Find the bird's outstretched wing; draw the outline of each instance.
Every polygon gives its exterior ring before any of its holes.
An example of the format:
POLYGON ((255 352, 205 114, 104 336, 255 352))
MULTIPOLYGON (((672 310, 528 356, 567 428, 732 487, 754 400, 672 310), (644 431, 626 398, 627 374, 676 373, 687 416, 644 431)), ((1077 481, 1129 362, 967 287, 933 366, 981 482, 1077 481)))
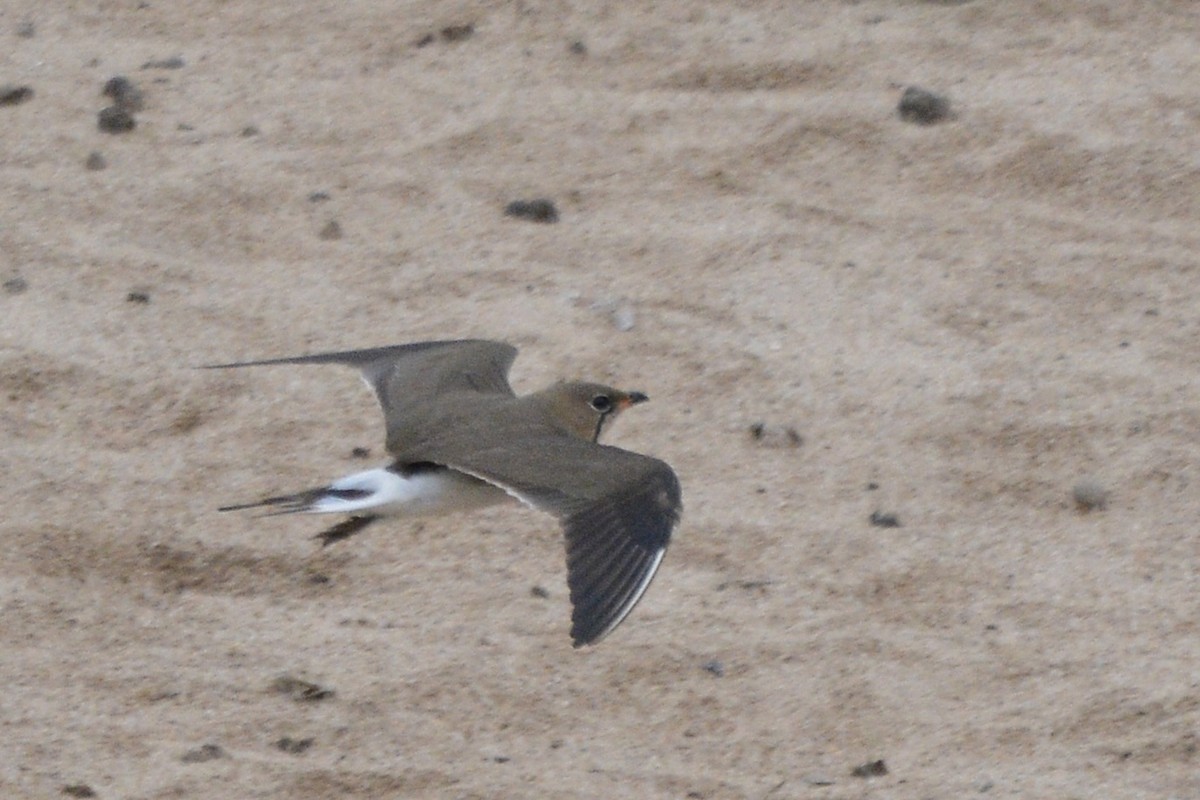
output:
POLYGON ((672 469, 664 462, 632 452, 571 437, 546 433, 484 449, 446 441, 423 456, 496 485, 526 504, 559 517, 565 535, 569 591, 573 609, 571 634, 575 647, 597 643, 619 625, 640 600, 657 571, 682 510, 680 485, 672 469))
POLYGON ((384 412, 389 450, 404 449, 407 432, 417 418, 447 394, 460 393, 514 396, 507 377, 518 350, 507 343, 485 340, 451 340, 416 343, 359 350, 323 353, 301 356, 211 365, 203 367, 209 369, 291 364, 337 364, 359 368, 363 378, 374 391, 384 412))

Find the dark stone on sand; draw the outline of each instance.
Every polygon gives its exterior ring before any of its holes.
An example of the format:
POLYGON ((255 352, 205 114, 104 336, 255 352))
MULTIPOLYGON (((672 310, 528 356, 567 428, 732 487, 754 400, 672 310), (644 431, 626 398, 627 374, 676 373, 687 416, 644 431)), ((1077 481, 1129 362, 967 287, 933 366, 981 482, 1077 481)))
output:
POLYGON ((113 100, 114 105, 130 112, 136 112, 142 110, 144 106, 144 97, 142 93, 130 79, 122 75, 117 75, 110 78, 104 85, 102 93, 113 100))
POLYGON ((906 88, 899 102, 897 110, 900 119, 920 125, 932 125, 945 119, 950 116, 950 103, 947 98, 920 87, 911 86, 906 88))
POLYGON ((311 748, 315 740, 311 737, 296 739, 291 737, 285 736, 274 742, 274 746, 281 751, 291 754, 301 754, 311 748))
POLYGON ((897 528, 902 527, 897 515, 893 513, 886 513, 879 511, 874 511, 869 518, 871 525, 884 528, 897 528))
POLYGON ((542 223, 556 223, 559 219, 559 214, 553 201, 547 198, 538 198, 529 200, 516 200, 509 203, 505 208, 504 212, 506 216, 542 223))
POLYGON ((226 755, 224 750, 218 745, 210 743, 186 752, 181 756, 182 763, 202 763, 222 758, 226 755))
POLYGON ((334 691, 311 682, 289 675, 282 675, 274 680, 271 685, 273 691, 287 695, 292 699, 299 702, 307 702, 323 700, 334 697, 334 691))
POLYGON ((859 765, 851 771, 851 776, 861 778, 878 777, 888 775, 889 771, 883 759, 879 759, 859 765))
POLYGON ((1077 510, 1082 513, 1104 510, 1107 506, 1109 493, 1102 484, 1093 479, 1085 479, 1076 484, 1072 490, 1072 498, 1077 510))
POLYGON ((125 133, 133 130, 136 126, 136 121, 131 111, 116 105, 103 108, 98 115, 98 129, 104 132, 115 134, 125 133))
POLYGON ((18 85, 6 84, 0 86, 0 106, 11 106, 20 104, 26 102, 32 98, 34 94, 32 87, 25 85, 18 85))
POLYGON ((465 23, 444 26, 436 33, 425 33, 414 42, 415 47, 423 48, 435 42, 439 37, 442 41, 450 43, 463 41, 473 36, 475 32, 474 23, 465 23))
POLYGON ((170 70, 184 68, 185 62, 182 56, 176 55, 168 58, 151 60, 146 62, 142 65, 142 70, 151 69, 166 69, 170 70))
POLYGON ((440 32, 441 38, 447 42, 456 42, 465 40, 473 36, 475 29, 472 23, 450 25, 442 28, 440 32))

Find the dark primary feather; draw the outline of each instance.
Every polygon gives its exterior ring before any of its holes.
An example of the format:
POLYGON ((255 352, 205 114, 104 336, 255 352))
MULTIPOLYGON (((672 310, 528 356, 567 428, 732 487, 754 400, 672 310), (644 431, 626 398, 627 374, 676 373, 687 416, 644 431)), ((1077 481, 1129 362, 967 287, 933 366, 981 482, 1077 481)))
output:
POLYGON ((638 602, 657 569, 681 513, 681 491, 672 468, 657 459, 576 438, 545 435, 523 441, 520 456, 504 446, 478 450, 464 446, 428 453, 428 457, 499 486, 523 501, 560 519, 565 533, 569 587, 572 604, 572 637, 576 646, 596 643, 615 628, 638 602))
POLYGON ((681 513, 680 487, 674 474, 668 468, 645 475, 644 481, 594 502, 564 520, 567 555, 568 581, 573 610, 571 635, 576 646, 594 643, 616 627, 638 602, 651 580, 681 513))

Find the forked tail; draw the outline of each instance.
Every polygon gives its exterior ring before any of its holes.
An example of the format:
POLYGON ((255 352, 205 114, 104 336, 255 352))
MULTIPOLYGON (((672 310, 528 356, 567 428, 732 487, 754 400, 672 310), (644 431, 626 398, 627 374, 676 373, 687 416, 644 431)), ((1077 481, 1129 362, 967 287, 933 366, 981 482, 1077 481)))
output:
POLYGON ((328 486, 292 494, 269 497, 258 501, 221 507, 216 510, 220 512, 243 510, 257 508, 271 508, 267 516, 295 513, 316 513, 344 510, 340 508, 328 507, 341 501, 346 502, 360 501, 372 495, 370 490, 360 488, 340 489, 333 486, 328 486))
POLYGON ((256 508, 269 508, 268 515, 296 513, 355 513, 373 511, 386 514, 412 490, 408 481, 388 468, 378 468, 354 474, 340 479, 329 485, 292 494, 269 497, 258 501, 221 507, 220 512, 256 508))
POLYGON ((221 512, 261 508, 267 509, 265 516, 299 513, 348 513, 350 517, 316 536, 324 546, 349 538, 379 518, 379 513, 369 513, 373 510, 383 511, 396 502, 405 480, 387 469, 374 469, 343 478, 327 486, 291 494, 275 496, 252 502, 221 507, 221 512))

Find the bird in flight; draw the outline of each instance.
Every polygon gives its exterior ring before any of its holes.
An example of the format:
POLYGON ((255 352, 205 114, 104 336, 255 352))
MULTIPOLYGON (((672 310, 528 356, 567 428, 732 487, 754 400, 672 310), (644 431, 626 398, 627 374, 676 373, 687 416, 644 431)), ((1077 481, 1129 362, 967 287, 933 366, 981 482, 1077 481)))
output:
POLYGON ((324 546, 349 538, 383 517, 433 515, 480 508, 513 498, 559 519, 565 536, 568 586, 572 608, 571 636, 575 647, 596 644, 619 625, 643 596, 660 564, 682 510, 680 483, 669 465, 658 459, 598 443, 602 430, 623 411, 648 399, 645 394, 588 382, 563 382, 521 397, 514 394, 507 377, 518 350, 507 343, 483 340, 423 342, 360 350, 214 365, 208 369, 291 364, 338 364, 357 368, 377 396, 385 418, 386 448, 393 461, 386 466, 352 474, 322 487, 219 509, 225 511, 266 507, 273 513, 345 513, 349 517, 318 535, 324 546))

